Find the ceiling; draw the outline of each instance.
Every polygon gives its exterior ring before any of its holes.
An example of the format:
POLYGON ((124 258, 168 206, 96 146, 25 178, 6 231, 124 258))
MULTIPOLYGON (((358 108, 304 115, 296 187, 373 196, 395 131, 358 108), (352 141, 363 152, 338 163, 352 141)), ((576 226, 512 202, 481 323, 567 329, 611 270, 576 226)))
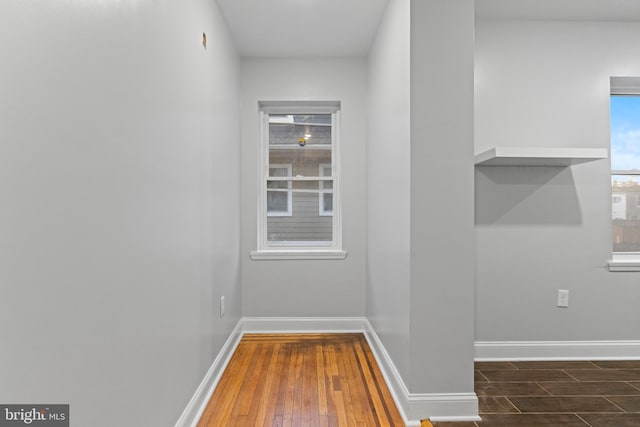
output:
MULTIPOLYGON (((367 55, 389 0, 217 0, 241 56, 264 58, 301 58, 363 56, 367 55)), ((584 21, 588 20, 633 22, 640 21, 640 0, 476 0, 476 19, 555 20, 565 20, 584 21)))
POLYGON ((250 57, 273 57, 277 58, 365 56, 367 55, 388 0, 217 0, 241 56, 250 57))
POLYGON ((640 21, 640 0, 476 0, 476 18, 481 19, 545 20, 594 21, 611 21, 634 22, 640 21))

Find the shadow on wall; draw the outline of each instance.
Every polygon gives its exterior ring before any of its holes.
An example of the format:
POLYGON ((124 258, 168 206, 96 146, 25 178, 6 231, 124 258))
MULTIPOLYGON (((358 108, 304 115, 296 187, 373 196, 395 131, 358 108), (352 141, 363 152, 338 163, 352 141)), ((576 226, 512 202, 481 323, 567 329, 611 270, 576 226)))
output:
POLYGON ((478 166, 475 173, 475 225, 581 225, 582 216, 571 167, 500 167, 478 166))

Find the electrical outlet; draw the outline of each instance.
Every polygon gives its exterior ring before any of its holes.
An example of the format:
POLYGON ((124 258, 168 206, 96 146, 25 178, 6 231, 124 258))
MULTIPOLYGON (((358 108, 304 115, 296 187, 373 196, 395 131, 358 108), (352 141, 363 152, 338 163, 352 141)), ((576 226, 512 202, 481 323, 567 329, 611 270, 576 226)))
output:
POLYGON ((226 306, 225 305, 225 298, 226 297, 222 296, 220 298, 220 317, 223 317, 225 313, 226 306))
POLYGON ((559 291, 558 289, 557 307, 566 308, 568 308, 569 304, 569 291, 560 289, 559 291))

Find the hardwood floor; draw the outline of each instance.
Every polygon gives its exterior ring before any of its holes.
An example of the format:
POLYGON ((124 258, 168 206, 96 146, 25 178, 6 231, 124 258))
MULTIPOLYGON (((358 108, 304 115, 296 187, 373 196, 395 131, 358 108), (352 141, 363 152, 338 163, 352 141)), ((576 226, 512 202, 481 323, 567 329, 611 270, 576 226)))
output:
MULTIPOLYGON (((479 400, 481 422, 455 423, 433 423, 433 427, 526 427, 530 426, 621 427, 640 426, 640 361, 568 361, 564 362, 476 362, 475 391, 479 400)), ((429 426, 428 422, 423 422, 423 427, 429 426)))
POLYGON ((209 402, 197 427, 264 426, 318 426, 405 426, 363 334, 292 334, 280 335, 248 334, 243 337, 209 402))
MULTIPOLYGON (((198 427, 265 426, 303 426, 307 427, 334 426, 405 426, 364 337, 360 334, 304 334, 270 335, 256 334, 243 337, 198 423, 198 427)), ((438 423, 422 422, 423 427, 527 427, 531 426, 620 427, 640 426, 640 361, 569 361, 565 362, 476 362, 475 392, 478 396, 481 422, 438 423)))

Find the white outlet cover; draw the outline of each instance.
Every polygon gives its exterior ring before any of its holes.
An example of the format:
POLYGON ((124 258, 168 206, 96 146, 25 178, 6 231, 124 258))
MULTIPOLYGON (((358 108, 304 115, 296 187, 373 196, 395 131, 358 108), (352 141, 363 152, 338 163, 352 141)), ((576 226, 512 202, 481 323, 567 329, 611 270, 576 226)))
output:
POLYGON ((557 307, 566 308, 568 308, 569 300, 569 291, 567 290, 558 290, 558 292, 557 307))

